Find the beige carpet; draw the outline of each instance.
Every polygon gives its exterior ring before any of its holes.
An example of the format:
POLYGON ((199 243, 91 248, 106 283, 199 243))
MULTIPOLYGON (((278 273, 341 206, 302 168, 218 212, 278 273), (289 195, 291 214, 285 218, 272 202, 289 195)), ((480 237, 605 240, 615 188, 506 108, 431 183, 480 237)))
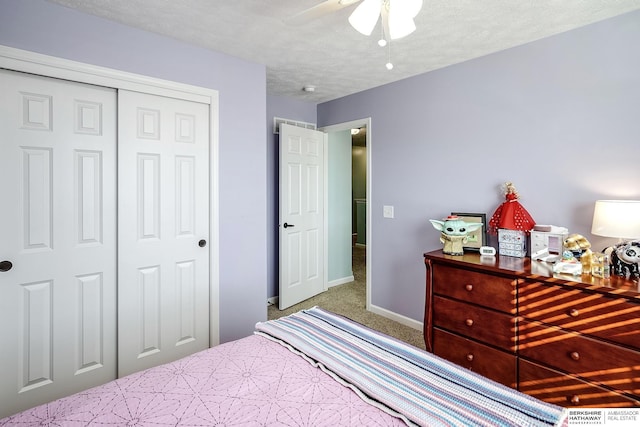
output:
POLYGON ((317 306, 352 319, 369 327, 402 340, 420 348, 425 348, 422 332, 376 314, 370 312, 365 309, 366 295, 366 248, 357 245, 353 250, 353 268, 355 281, 330 288, 325 292, 293 306, 281 312, 275 305, 268 306, 268 319, 274 319, 305 309, 317 306))

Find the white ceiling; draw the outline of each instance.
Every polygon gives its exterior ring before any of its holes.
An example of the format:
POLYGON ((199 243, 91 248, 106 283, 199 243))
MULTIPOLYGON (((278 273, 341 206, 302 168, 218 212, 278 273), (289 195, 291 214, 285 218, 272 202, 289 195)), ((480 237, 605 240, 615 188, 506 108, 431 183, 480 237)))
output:
POLYGON ((323 102, 536 40, 634 10, 640 9, 640 0, 424 0, 424 6, 416 19, 417 31, 405 38, 391 43, 391 59, 395 67, 389 72, 385 67, 389 50, 377 46, 380 30, 379 24, 370 37, 362 36, 348 24, 347 19, 355 4, 301 26, 285 23, 286 19, 325 0, 47 0, 78 10, 267 66, 267 93, 316 102, 323 102), (310 93, 301 91, 304 85, 314 85, 317 91, 310 93))

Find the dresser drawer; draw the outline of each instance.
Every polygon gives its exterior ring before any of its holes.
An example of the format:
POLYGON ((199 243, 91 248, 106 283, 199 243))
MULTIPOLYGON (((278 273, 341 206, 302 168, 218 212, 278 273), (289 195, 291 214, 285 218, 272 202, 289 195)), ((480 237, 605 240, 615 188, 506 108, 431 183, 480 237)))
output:
POLYGON ((566 331, 556 327, 528 321, 519 321, 519 354, 525 358, 537 361, 554 368, 571 373, 590 382, 606 385, 616 390, 640 396, 640 352, 635 351, 586 337, 576 333, 566 331))
POLYGON ((486 274, 437 264, 433 266, 433 293, 442 295, 507 312, 516 314, 516 279, 486 274))
POLYGON ((612 298, 599 294, 594 294, 575 289, 529 281, 521 281, 518 286, 519 314, 523 317, 598 337, 635 348, 640 349, 640 304, 621 298, 612 298))
POLYGON ((640 406, 640 400, 636 400, 566 375, 562 373, 525 360, 520 359, 518 363, 519 369, 519 391, 549 403, 567 407, 635 407, 640 406))
POLYGON ((434 354, 507 386, 514 388, 516 387, 517 365, 516 356, 478 343, 451 333, 435 328, 434 331, 434 354))
POLYGON ((510 315, 475 306, 458 301, 434 295, 433 302, 433 320, 434 326, 449 330, 500 348, 510 352, 516 352, 516 318, 510 315))

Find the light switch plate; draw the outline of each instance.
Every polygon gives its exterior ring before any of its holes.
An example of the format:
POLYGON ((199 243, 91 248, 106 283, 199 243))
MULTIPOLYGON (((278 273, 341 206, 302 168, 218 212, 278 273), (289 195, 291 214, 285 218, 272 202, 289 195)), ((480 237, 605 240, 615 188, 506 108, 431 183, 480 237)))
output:
POLYGON ((394 206, 390 206, 386 205, 384 206, 383 207, 383 217, 386 218, 394 218, 394 206))

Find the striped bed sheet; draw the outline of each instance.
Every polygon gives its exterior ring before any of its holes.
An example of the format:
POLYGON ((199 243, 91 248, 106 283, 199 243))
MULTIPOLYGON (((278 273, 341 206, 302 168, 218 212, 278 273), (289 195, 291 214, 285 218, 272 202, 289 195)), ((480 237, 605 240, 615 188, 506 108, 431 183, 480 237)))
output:
POLYGON ((310 362, 352 389, 365 400, 402 419, 409 425, 432 426, 553 426, 566 424, 566 409, 546 403, 490 380, 429 353, 372 330, 348 319, 315 307, 275 320, 256 324, 256 333, 276 341, 305 358, 310 362))

